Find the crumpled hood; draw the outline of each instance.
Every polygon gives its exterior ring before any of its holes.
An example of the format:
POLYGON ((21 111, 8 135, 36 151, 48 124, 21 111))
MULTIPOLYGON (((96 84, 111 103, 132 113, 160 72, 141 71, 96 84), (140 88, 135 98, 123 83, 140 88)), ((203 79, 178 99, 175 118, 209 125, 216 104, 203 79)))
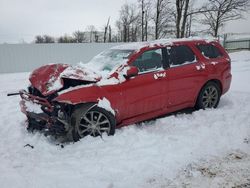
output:
POLYGON ((63 88, 64 84, 63 82, 63 78, 68 78, 68 79, 84 81, 93 82, 93 83, 98 81, 101 79, 100 75, 99 75, 91 70, 84 68, 80 66, 73 66, 66 64, 52 64, 50 65, 46 65, 41 67, 37 69, 32 72, 29 79, 31 83, 32 86, 39 90, 42 94, 42 95, 46 96, 55 92, 63 88))

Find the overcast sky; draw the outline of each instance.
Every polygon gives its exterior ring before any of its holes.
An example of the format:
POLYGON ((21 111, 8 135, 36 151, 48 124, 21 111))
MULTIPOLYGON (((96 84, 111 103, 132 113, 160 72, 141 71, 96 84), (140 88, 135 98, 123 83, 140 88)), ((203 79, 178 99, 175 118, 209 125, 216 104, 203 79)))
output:
MULTIPOLYGON (((111 18, 111 24, 114 26, 115 21, 119 18, 119 11, 122 5, 126 2, 137 2, 137 0, 0 0, 0 43, 19 43, 23 41, 28 42, 32 41, 36 35, 41 35, 46 34, 57 37, 65 34, 70 34, 77 30, 85 30, 88 25, 95 25, 97 29, 102 30, 110 15, 111 18)), ((247 20, 240 20, 228 23, 224 29, 225 32, 250 32, 250 13, 245 16, 247 20)))

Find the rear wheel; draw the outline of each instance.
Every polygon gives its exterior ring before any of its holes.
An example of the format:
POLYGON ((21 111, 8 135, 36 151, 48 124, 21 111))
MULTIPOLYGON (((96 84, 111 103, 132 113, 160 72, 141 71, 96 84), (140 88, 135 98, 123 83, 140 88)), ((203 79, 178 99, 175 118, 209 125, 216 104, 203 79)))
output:
POLYGON ((106 133, 108 135, 114 135, 115 131, 115 118, 112 113, 109 112, 104 109, 97 106, 96 106, 87 111, 85 107, 83 107, 76 110, 75 111, 72 115, 72 124, 73 128, 72 132, 73 140, 76 141, 88 135, 94 136, 94 137, 98 136, 102 136, 103 133, 106 133))
POLYGON ((220 87, 214 82, 208 82, 202 89, 199 94, 198 99, 196 104, 196 108, 199 109, 216 108, 218 105, 220 100, 221 92, 220 87))

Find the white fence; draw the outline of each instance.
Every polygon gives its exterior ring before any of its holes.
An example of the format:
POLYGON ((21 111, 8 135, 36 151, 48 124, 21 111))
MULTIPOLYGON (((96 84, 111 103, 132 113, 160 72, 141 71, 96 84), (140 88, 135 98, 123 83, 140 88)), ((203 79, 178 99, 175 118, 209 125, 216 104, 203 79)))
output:
POLYGON ((0 73, 24 72, 28 72, 42 65, 53 63, 62 63, 75 64, 79 62, 87 62, 94 56, 104 50, 116 45, 120 45, 117 43, 92 43, 70 44, 63 44, 55 43, 53 44, 0 44, 0 73))
POLYGON ((246 50, 250 50, 250 33, 226 33, 228 34, 224 34, 223 38, 224 38, 223 44, 225 48, 229 51, 246 50))
POLYGON ((228 51, 243 50, 250 50, 250 38, 248 39, 240 39, 228 40, 224 42, 224 46, 228 51))

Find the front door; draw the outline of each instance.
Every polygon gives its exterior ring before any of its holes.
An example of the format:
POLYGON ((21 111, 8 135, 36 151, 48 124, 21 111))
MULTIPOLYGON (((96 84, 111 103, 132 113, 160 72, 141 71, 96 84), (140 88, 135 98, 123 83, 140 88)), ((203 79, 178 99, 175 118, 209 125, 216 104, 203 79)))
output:
POLYGON ((123 96, 124 104, 126 104, 125 109, 126 112, 125 119, 147 114, 154 113, 163 109, 164 105, 167 101, 165 94, 165 89, 164 85, 166 84, 165 76, 166 78, 166 73, 162 66, 163 58, 162 53, 162 49, 155 49, 146 51, 137 58, 130 66, 136 66, 139 70, 139 74, 123 83, 122 90, 123 96))

